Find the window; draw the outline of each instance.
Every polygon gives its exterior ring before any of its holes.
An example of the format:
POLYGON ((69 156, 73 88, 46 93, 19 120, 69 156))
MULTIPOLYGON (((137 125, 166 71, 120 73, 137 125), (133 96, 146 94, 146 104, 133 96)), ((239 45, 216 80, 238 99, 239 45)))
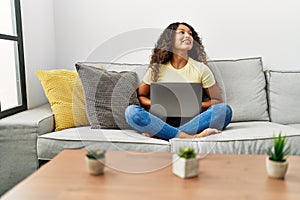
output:
POLYGON ((16 113, 27 109, 26 91, 25 74, 23 47, 22 31, 21 16, 20 4, 19 0, 1 0, 0 3, 0 71, 0 118, 2 118, 16 113))

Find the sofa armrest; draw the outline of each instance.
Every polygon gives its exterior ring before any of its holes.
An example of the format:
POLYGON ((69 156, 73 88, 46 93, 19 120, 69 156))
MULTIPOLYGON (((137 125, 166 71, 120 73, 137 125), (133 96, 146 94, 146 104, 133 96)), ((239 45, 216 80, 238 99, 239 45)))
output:
POLYGON ((36 131, 37 135, 41 135, 46 133, 53 132, 55 127, 53 114, 51 108, 49 104, 44 104, 44 105, 27 110, 16 114, 5 118, 1 120, 0 121, 0 127, 12 127, 17 128, 28 127, 36 129, 36 131))
POLYGON ((0 196, 20 181, 35 171, 38 167, 37 151, 36 144, 38 135, 53 131, 54 129, 54 123, 52 111, 49 105, 44 105, 39 107, 18 113, 0 120, 0 183, 0 196))

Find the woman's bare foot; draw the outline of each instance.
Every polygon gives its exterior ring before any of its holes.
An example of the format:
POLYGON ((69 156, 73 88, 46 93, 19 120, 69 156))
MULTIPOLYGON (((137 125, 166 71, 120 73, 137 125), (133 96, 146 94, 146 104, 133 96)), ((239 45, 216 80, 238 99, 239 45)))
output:
POLYGON ((208 128, 199 133, 194 135, 190 135, 184 132, 180 132, 178 135, 178 138, 196 138, 205 137, 209 135, 220 133, 221 131, 217 129, 212 128, 208 128))
POLYGON ((220 133, 221 131, 217 129, 213 128, 208 128, 199 133, 194 135, 194 138, 205 137, 209 135, 220 133))
MULTIPOLYGON (((220 133, 221 131, 217 129, 212 128, 208 128, 199 133, 194 135, 190 135, 186 133, 181 131, 181 133, 180 131, 177 137, 180 138, 196 138, 205 137, 209 135, 220 133)), ((156 137, 148 133, 142 133, 143 136, 150 137, 156 137)))
POLYGON ((149 137, 153 137, 151 134, 147 133, 142 133, 143 136, 149 137))

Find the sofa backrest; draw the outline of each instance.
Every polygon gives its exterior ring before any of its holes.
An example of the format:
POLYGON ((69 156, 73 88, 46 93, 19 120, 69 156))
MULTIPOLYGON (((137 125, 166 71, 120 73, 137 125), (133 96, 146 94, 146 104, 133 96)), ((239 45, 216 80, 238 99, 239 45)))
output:
MULTIPOLYGON (((224 102, 229 104, 233 110, 233 121, 269 121, 266 92, 266 84, 261 58, 246 58, 248 59, 228 60, 222 60, 210 61, 209 65, 215 76, 217 82, 221 90, 224 102)), ((126 64, 102 62, 81 62, 81 64, 97 67, 101 66, 110 71, 134 71, 137 73, 140 83, 149 65, 145 64, 126 64)))
POLYGON ((273 122, 284 124, 300 124, 300 100, 297 98, 300 98, 300 71, 273 71, 269 70, 266 71, 267 85, 267 89, 269 109, 270 119, 273 122))
POLYGON ((141 81, 146 72, 148 68, 148 64, 137 64, 119 63, 101 62, 81 62, 79 63, 83 64, 96 67, 103 66, 103 68, 109 71, 115 71, 119 72, 124 71, 133 71, 137 73, 138 78, 138 82, 142 82, 141 81))
POLYGON ((266 92, 266 83, 264 74, 263 69, 262 61, 260 57, 256 58, 252 58, 233 60, 218 60, 209 62, 209 66, 213 72, 215 76, 217 83, 220 88, 222 93, 223 101, 231 106, 233 111, 233 116, 232 121, 265 121, 269 120, 268 111, 267 99, 266 92))

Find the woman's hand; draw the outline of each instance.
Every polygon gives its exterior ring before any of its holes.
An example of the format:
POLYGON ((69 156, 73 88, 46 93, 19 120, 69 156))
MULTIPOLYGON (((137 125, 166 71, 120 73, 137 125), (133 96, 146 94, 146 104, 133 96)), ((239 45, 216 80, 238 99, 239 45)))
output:
POLYGON ((207 93, 210 98, 210 100, 208 101, 202 102, 202 111, 205 111, 206 110, 211 106, 215 104, 222 103, 222 97, 218 86, 216 85, 218 84, 214 84, 214 85, 208 88, 205 88, 205 92, 207 93))
POLYGON ((139 84, 138 93, 138 98, 141 105, 141 106, 149 109, 151 105, 151 101, 149 97, 150 95, 150 85, 146 84, 143 82, 141 82, 140 86, 139 84))

